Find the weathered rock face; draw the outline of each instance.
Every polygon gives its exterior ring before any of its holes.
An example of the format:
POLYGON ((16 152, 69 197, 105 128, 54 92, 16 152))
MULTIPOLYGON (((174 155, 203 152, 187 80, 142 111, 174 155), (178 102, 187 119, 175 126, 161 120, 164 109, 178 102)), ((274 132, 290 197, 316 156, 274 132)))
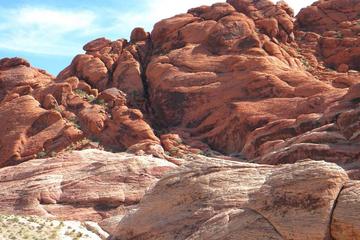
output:
POLYGON ((63 146, 69 145, 80 136, 79 130, 70 125, 66 125, 59 112, 46 110, 40 107, 38 102, 28 94, 0 104, 0 118, 2 123, 0 126, 0 132, 5 134, 1 136, 0 145, 0 166, 12 164, 16 164, 29 159, 36 158, 36 154, 43 151, 50 152, 58 150, 63 146))
POLYGON ((360 181, 352 181, 345 185, 339 197, 334 211, 332 223, 331 228, 331 233, 334 239, 360 239, 360 226, 358 214, 359 209, 360 205, 359 201, 360 191, 360 181))
MULTIPOLYGON (((3 137, 0 141, 0 166, 15 164, 37 157, 51 156, 62 150, 69 148, 81 148, 91 141, 98 141, 106 148, 110 148, 119 151, 126 151, 130 146, 147 143, 161 149, 160 141, 155 135, 149 124, 145 121, 142 112, 130 107, 131 96, 127 96, 119 89, 109 88, 99 93, 99 89, 95 88, 74 76, 59 80, 55 80, 52 76, 41 70, 33 68, 24 59, 14 58, 12 59, 1 59, 0 64, 0 119, 3 123, 0 128, 1 133, 3 137)), ((92 55, 82 55, 75 58, 81 76, 88 76, 94 82, 102 81, 101 71, 95 67, 92 55)), ((87 45, 83 48, 94 51, 107 42, 101 39, 87 45)), ((163 156, 163 150, 159 150, 158 156, 163 156)))
MULTIPOLYGON (((215 153, 241 155, 261 163, 289 163, 306 158, 349 164, 358 161, 359 151, 357 136, 348 134, 359 131, 357 119, 359 72, 337 73, 329 71, 326 66, 331 65, 324 56, 323 42, 328 42, 324 28, 338 29, 340 22, 321 24, 333 14, 342 9, 350 9, 349 21, 356 21, 358 17, 353 14, 358 3, 350 2, 339 8, 337 1, 321 1, 300 12, 295 25, 292 10, 283 2, 275 4, 269 1, 231 0, 227 2, 190 9, 187 14, 182 14, 158 22, 150 34, 139 28, 133 30, 130 41, 122 40, 111 41, 104 38, 97 39, 83 46, 86 53, 76 56, 69 67, 62 71, 55 81, 45 74, 48 79, 39 81, 32 77, 34 82, 43 87, 33 91, 29 88, 35 84, 24 81, 6 98, 11 99, 19 95, 33 95, 46 110, 59 109, 63 118, 81 128, 81 136, 98 141, 106 147, 119 151, 130 149, 134 152, 148 152, 164 158, 165 153, 179 157, 191 153, 215 153), (324 8, 329 14, 322 16, 325 20, 307 21, 307 9, 315 9, 319 15, 324 8), (351 129, 343 121, 351 123, 351 129), (345 97, 349 90, 350 97, 345 97)), ((18 71, 18 68, 35 70, 22 60, 4 59, 1 70, 7 74, 18 71)), ((337 57, 340 72, 345 72, 354 67, 337 57)), ((337 49, 329 45, 329 51, 337 49)), ((351 41, 356 40, 354 33, 351 41)))
MULTIPOLYGON (((114 235, 119 239, 240 239, 272 239, 330 239, 330 231, 335 232, 346 226, 350 230, 351 226, 355 226, 359 219, 352 214, 347 216, 344 208, 348 201, 356 207, 359 185, 352 185, 352 190, 345 188, 342 192, 342 187, 348 180, 346 173, 338 166, 324 162, 304 161, 295 164, 272 167, 263 165, 258 165, 230 162, 225 163, 208 159, 201 164, 189 168, 164 178, 144 197, 137 211, 129 214, 122 219, 114 235), (331 226, 332 216, 337 227, 331 226), (332 213, 335 206, 334 218, 332 213)), ((341 237, 334 239, 356 239, 356 233, 347 233, 343 232, 341 237)))
POLYGON ((75 57, 70 66, 63 70, 57 77, 58 80, 64 80, 70 77, 74 76, 87 83, 92 87, 102 91, 108 88, 115 87, 127 94, 129 98, 129 102, 135 106, 144 108, 144 89, 143 82, 144 66, 147 54, 151 47, 147 33, 141 28, 135 28, 131 36, 131 43, 121 39, 113 42, 104 38, 97 39, 85 45, 84 48, 87 54, 81 54, 75 57))
MULTIPOLYGON (((32 160, 16 166, 7 167, 0 169, 0 214, 36 215, 59 219, 86 221, 90 220, 100 222, 113 216, 123 215, 137 205, 148 187, 168 172, 177 166, 164 160, 147 156, 136 156, 124 153, 120 154, 110 153, 98 150, 84 150, 79 152, 67 153, 53 158, 32 160)), ((107 228, 106 220, 102 226, 107 228)))
MULTIPOLYGON (((279 34, 279 20, 274 18, 268 23, 264 14, 265 8, 274 13, 279 12, 279 16, 283 21, 287 31, 292 36, 291 18, 281 7, 273 5, 270 1, 260 1, 256 3, 249 1, 233 1, 229 3, 216 4, 211 7, 203 7, 192 9, 185 15, 180 15, 161 21, 155 25, 152 35, 154 54, 147 68, 147 77, 151 102, 157 118, 161 119, 163 126, 179 126, 190 129, 192 136, 201 139, 215 149, 226 153, 241 152, 245 144, 247 136, 250 132, 272 120, 283 118, 284 114, 283 110, 276 106, 280 101, 289 102, 291 111, 287 110, 286 115, 291 115, 292 118, 308 111, 308 109, 296 109, 301 102, 306 102, 307 98, 325 90, 330 92, 334 89, 305 72, 300 61, 296 57, 296 53, 290 48, 279 42, 289 42, 293 38, 281 38, 279 34), (205 31, 198 35, 203 39, 195 39, 191 37, 200 28, 205 31), (303 91, 311 87, 312 91, 303 91), (224 122, 224 116, 228 116, 224 122)), ((281 27, 283 34, 285 27, 281 27)))
POLYGON ((18 58, 0 59, 0 168, 0 207, 0 214, 31 214, 64 219, 93 220, 120 239, 236 239, 240 236, 245 239, 359 239, 359 206, 360 152, 360 132, 359 13, 359 0, 321 0, 302 10, 295 19, 292 11, 284 1, 274 4, 268 0, 229 0, 210 6, 201 6, 157 23, 150 34, 140 27, 133 30, 129 41, 122 39, 112 41, 101 37, 83 46, 85 53, 76 56, 68 67, 55 78, 43 71, 32 67, 25 60, 18 58), (146 190, 151 187, 168 171, 188 162, 193 163, 164 178, 141 200, 146 190), (115 154, 93 150, 65 154, 69 149, 101 148, 126 154, 115 154), (58 154, 54 159, 30 160, 58 154), (218 160, 202 157, 200 155, 214 156, 218 160), (228 160, 247 161, 252 163, 237 163, 228 160), (163 159, 146 156, 136 156, 130 154, 155 156, 163 159))
POLYGON ((2 101, 8 92, 13 91, 12 96, 17 94, 22 95, 26 92, 32 91, 34 88, 38 88, 52 82, 51 76, 43 71, 39 71, 38 69, 30 68, 30 64, 26 60, 19 58, 4 58, 0 60, 0 97, 0 101, 2 101))
MULTIPOLYGON (((292 162, 310 157, 310 158, 341 163, 357 162, 360 151, 356 137, 343 133, 346 127, 336 120, 339 114, 345 116, 359 107, 355 95, 350 99, 344 99, 348 86, 357 89, 355 85, 360 82, 360 73, 339 74, 328 72, 317 58, 321 53, 309 55, 313 47, 308 46, 316 40, 317 48, 321 41, 317 34, 303 33, 305 41, 298 44, 304 47, 304 54, 297 50, 297 43, 293 42, 294 34, 302 35, 293 25, 292 12, 282 3, 275 5, 268 1, 228 1, 228 3, 216 4, 210 7, 203 7, 192 9, 186 14, 163 20, 156 24, 151 35, 153 43, 153 56, 147 67, 148 92, 157 121, 163 126, 186 129, 193 139, 200 140, 210 145, 213 149, 227 154, 240 152, 249 159, 256 158, 257 162, 274 164, 292 162), (201 38, 194 38, 194 33, 200 31, 201 38), (314 61, 307 60, 312 56, 314 61)), ((352 131, 358 132, 358 117, 352 120, 352 131)), ((174 149, 164 148, 170 152, 174 149)))
POLYGON ((348 69, 360 70, 360 43, 359 39, 360 29, 359 21, 360 3, 357 1, 346 0, 348 1, 331 0, 327 1, 319 1, 301 11, 297 17, 297 24, 300 30, 314 32, 322 36, 319 42, 319 48, 326 64, 331 67, 336 69, 340 72, 347 72, 348 69))

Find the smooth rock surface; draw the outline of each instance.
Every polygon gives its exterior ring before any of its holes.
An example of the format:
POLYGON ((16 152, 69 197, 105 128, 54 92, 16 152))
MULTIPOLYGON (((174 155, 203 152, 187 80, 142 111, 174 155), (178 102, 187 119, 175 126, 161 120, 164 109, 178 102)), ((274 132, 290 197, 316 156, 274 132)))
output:
MULTIPOLYGON (((284 165, 275 167, 242 163, 214 161, 209 159, 200 164, 183 170, 160 180, 152 190, 143 198, 138 210, 125 216, 120 222, 114 235, 118 239, 239 239, 239 235, 244 239, 330 239, 330 225, 333 209, 340 191, 348 178, 345 172, 338 166, 324 162, 304 161, 289 165, 284 165)), ((346 220, 352 220, 349 216, 346 220)))

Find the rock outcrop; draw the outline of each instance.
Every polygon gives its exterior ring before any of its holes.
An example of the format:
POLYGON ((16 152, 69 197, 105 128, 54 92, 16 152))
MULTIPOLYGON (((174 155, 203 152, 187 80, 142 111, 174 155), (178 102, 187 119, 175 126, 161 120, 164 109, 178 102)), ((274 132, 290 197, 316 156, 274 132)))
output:
MULTIPOLYGON (((289 163, 306 158, 335 162, 350 165, 358 162, 360 148, 357 135, 359 121, 357 112, 360 74, 355 71, 358 53, 355 42, 358 41, 356 27, 343 39, 335 39, 328 34, 329 30, 340 31, 345 20, 354 23, 358 21, 357 11, 358 3, 352 1, 340 5, 338 0, 322 1, 302 10, 295 21, 292 10, 283 2, 274 5, 271 1, 230 0, 222 3, 190 9, 187 14, 181 14, 158 22, 150 34, 139 28, 134 29, 129 41, 122 39, 112 41, 101 37, 84 45, 85 53, 75 57, 70 65, 54 79, 45 73, 30 67, 26 61, 19 59, 5 59, 1 61, 3 103, 12 100, 18 96, 27 95, 33 96, 47 110, 56 110, 61 113, 62 121, 68 122, 80 131, 70 130, 65 140, 59 140, 55 149, 39 142, 33 153, 43 148, 46 153, 57 152, 85 139, 99 143, 107 149, 151 154, 169 159, 168 155, 180 157, 190 153, 238 155, 255 162, 271 164, 289 163), (338 57, 328 51, 347 52, 352 55, 345 58, 338 57), (339 40, 347 46, 346 50, 333 46, 339 40), (341 72, 353 71, 350 73, 337 73, 326 68, 335 67, 341 72), (338 61, 334 66, 327 56, 338 61), (350 13, 345 19, 344 11, 350 13), (333 20, 338 12, 338 20, 333 20)), ((30 154, 24 156, 13 150, 2 161, 10 165, 12 154, 18 159, 28 159, 30 154)), ((24 149, 25 135, 18 145, 24 149)))
MULTIPOLYGON (((52 156, 63 150, 82 148, 90 142, 98 143, 107 149, 119 151, 125 151, 132 146, 149 145, 160 150, 147 152, 162 157, 164 152, 160 145, 160 141, 156 136, 140 110, 131 107, 128 99, 133 99, 117 88, 109 88, 101 92, 84 81, 74 76, 61 80, 56 80, 52 76, 41 70, 32 67, 23 59, 14 58, 0 60, 0 81, 1 85, 0 94, 0 119, 3 123, 0 128, 3 137, 0 141, 0 166, 12 165, 37 157, 52 156)), ((89 61, 89 69, 99 75, 99 72, 89 61)), ((88 44, 85 49, 97 49, 96 47, 88 44)))
POLYGON ((291 8, 283 1, 274 4, 271 0, 229 0, 221 3, 193 8, 187 12, 158 22, 150 33, 136 27, 131 33, 130 40, 98 38, 83 46, 84 53, 75 56, 71 63, 56 77, 33 67, 26 60, 19 58, 5 58, 0 60, 0 197, 0 214, 23 214, 70 220, 89 220, 97 222, 116 239, 239 239, 320 239, 359 239, 360 121, 360 3, 356 0, 320 0, 305 8, 295 17, 291 8))
POLYGON ((0 214, 36 215, 55 219, 89 221, 95 221, 101 224, 106 229, 112 225, 111 217, 123 215, 135 207, 139 203, 147 188, 158 180, 167 172, 176 168, 176 165, 162 159, 154 158, 150 156, 136 156, 123 153, 117 154, 96 150, 85 150, 77 152, 68 153, 52 158, 32 160, 18 165, 0 169, 0 214))
POLYGON ((321 36, 318 43, 321 54, 326 64, 331 67, 337 69, 341 72, 346 72, 350 69, 360 70, 360 41, 359 43, 360 29, 359 21, 360 3, 357 1, 353 1, 349 0, 345 1, 333 0, 326 1, 322 0, 317 2, 301 11, 300 12, 297 17, 297 24, 301 30, 315 33, 321 36))
POLYGON ((79 137, 80 131, 71 125, 66 125, 66 122, 62 119, 61 114, 55 111, 51 111, 41 108, 39 102, 35 100, 32 96, 25 95, 13 99, 13 100, 0 104, 0 118, 2 123, 0 126, 0 132, 5 133, 0 140, 0 166, 17 164, 23 161, 35 158, 39 152, 46 151, 51 152, 64 145, 68 145, 79 137))
POLYGON ((295 164, 278 166, 270 166, 241 163, 213 161, 209 159, 200 163, 194 160, 198 165, 193 164, 179 172, 163 178, 143 199, 138 210, 125 216, 118 226, 113 239, 238 239, 330 239, 331 234, 336 239, 358 239, 358 216, 354 217, 358 211, 359 185, 354 183, 342 188, 348 181, 347 173, 334 164, 306 160, 295 164), (356 211, 350 214, 350 207, 356 211))

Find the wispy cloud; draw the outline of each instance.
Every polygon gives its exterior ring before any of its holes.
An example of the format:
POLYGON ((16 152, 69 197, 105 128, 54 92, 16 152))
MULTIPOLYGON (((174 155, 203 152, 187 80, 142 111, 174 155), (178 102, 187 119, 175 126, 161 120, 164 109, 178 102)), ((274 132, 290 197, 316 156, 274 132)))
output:
POLYGON ((43 54, 58 55, 65 55, 74 54, 78 46, 74 46, 70 38, 76 38, 82 35, 91 33, 94 29, 94 23, 97 15, 90 11, 80 11, 58 10, 46 8, 34 7, 23 7, 16 9, 0 9, 0 31, 0 48, 9 50, 30 52, 43 54))
POLYGON ((117 25, 123 26, 124 24, 131 25, 132 28, 137 27, 144 27, 147 31, 151 31, 154 24, 162 19, 168 18, 181 13, 186 13, 189 8, 197 7, 203 5, 212 5, 220 0, 196 0, 198 1, 190 0, 173 1, 165 0, 144 0, 143 5, 146 11, 130 11, 120 15, 117 18, 117 25))

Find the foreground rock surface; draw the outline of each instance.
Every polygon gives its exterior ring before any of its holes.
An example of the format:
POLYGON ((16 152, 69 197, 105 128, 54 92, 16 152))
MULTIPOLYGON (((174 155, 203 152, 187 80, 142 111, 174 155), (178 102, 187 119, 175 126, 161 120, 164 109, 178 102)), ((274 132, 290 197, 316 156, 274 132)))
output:
MULTIPOLYGON (((358 206, 355 199, 359 198, 359 185, 352 185, 353 189, 342 190, 344 184, 348 183, 348 178, 344 170, 334 164, 306 160, 291 165, 271 166, 231 162, 212 161, 208 159, 197 165, 193 164, 179 172, 163 178, 143 199, 137 211, 129 214, 122 219, 114 235, 114 239, 262 239, 330 239, 332 233, 335 239, 358 239, 357 224, 359 218, 354 215, 358 206), (350 202, 355 208, 353 214, 347 215, 343 208, 350 202), (342 231, 347 227, 356 231, 342 231)), ((348 205, 346 211, 351 211, 348 205)))
MULTIPOLYGON (((148 187, 157 181, 167 172, 175 168, 177 166, 164 160, 147 156, 137 156, 123 153, 115 154, 97 150, 85 150, 77 152, 69 153, 53 158, 33 160, 14 166, 0 169, 0 214, 35 215, 58 219, 87 221, 88 220, 100 222, 113 216, 123 215, 138 204, 148 187)), ((105 229, 108 225, 104 221, 105 229)))

